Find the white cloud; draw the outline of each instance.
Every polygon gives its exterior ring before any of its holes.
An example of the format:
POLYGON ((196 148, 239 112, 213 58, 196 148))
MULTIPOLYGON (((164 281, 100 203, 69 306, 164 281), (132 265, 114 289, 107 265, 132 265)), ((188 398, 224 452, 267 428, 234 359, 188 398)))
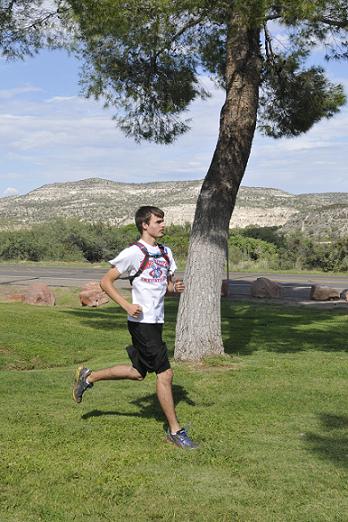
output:
POLYGON ((79 97, 75 96, 55 96, 51 98, 46 100, 45 99, 45 103, 64 103, 72 101, 77 102, 81 101, 81 99, 79 97))
POLYGON ((31 93, 35 93, 42 92, 42 89, 38 87, 29 85, 24 85, 22 86, 17 87, 10 89, 1 89, 0 92, 0 100, 2 100, 6 99, 6 100, 17 97, 19 95, 31 93))
POLYGON ((12 187, 9 187, 5 189, 2 195, 3 197, 14 196, 19 194, 18 190, 16 188, 12 187))

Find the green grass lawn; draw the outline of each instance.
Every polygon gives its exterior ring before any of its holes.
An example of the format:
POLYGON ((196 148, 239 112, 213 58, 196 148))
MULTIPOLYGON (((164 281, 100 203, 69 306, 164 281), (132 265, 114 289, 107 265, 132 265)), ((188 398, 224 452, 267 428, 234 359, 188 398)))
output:
MULTIPOLYGON (((124 314, 114 305, 93 309, 79 308, 61 297, 56 308, 33 307, 29 305, 0 303, 0 391, 1 497, 0 522, 75 521, 130 521, 295 522, 348 521, 348 316, 345 310, 325 310, 223 301, 223 329, 227 356, 196 365, 172 363, 175 373, 174 394, 180 421, 191 425, 190 434, 201 446, 198 451, 186 452, 164 442, 164 419, 156 401, 154 375, 141 382, 118 381, 99 383, 85 395, 80 406, 71 399, 71 384, 74 367, 83 360, 93 369, 127 361, 125 349, 129 341, 124 314)), ((173 353, 177 300, 167 299, 165 334, 169 350, 173 353)))

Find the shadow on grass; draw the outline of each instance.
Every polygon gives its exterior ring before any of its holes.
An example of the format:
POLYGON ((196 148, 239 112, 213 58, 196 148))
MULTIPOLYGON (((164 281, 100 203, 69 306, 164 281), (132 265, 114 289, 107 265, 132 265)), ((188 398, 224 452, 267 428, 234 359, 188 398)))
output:
MULTIPOLYGON (((129 402, 139 408, 139 412, 128 412, 104 410, 95 409, 82 415, 81 418, 84 420, 94 417, 111 416, 123 416, 132 417, 153 418, 158 421, 164 421, 164 415, 159 404, 156 393, 152 393, 138 398, 129 402)), ((173 391, 175 406, 181 402, 184 402, 191 406, 195 406, 195 402, 190 399, 185 388, 179 385, 173 385, 173 391)))
POLYGON ((318 416, 321 422, 322 429, 321 433, 306 432, 305 441, 309 450, 323 459, 326 459, 341 467, 348 468, 348 416, 344 416, 327 413, 323 413, 318 416))
MULTIPOLYGON (((75 317, 80 320, 80 323, 84 326, 97 329, 113 329, 123 327, 127 329, 127 314, 119 306, 110 304, 102 308, 91 308, 87 307, 77 308, 71 308, 67 310, 61 310, 57 313, 75 317)), ((175 325, 178 305, 178 300, 175 298, 167 298, 165 304, 166 318, 165 322, 167 326, 175 325)))
POLYGON ((78 318, 83 326, 91 327, 97 329, 109 330, 126 326, 127 320, 126 314, 114 305, 115 307, 110 306, 103 308, 85 308, 64 310, 58 311, 60 313, 78 318))
MULTIPOLYGON (((85 307, 77 309, 61 310, 58 313, 70 316, 76 317, 79 321, 81 325, 98 330, 117 330, 124 329, 125 332, 128 332, 127 323, 127 315, 121 308, 116 305, 108 305, 103 308, 91 308, 85 307)), ((177 312, 178 302, 177 298, 168 298, 165 303, 166 315, 164 334, 164 338, 168 347, 171 356, 173 353, 173 349, 171 348, 174 344, 175 334, 175 325, 177 312)))
POLYGON ((239 302, 239 303, 223 300, 222 307, 222 329, 226 354, 249 355, 258 350, 280 353, 296 353, 309 350, 332 351, 348 351, 348 345, 346 341, 348 334, 347 310, 321 310, 296 306, 277 305, 261 303, 239 302))
MULTIPOLYGON (((348 345, 346 341, 348 334, 347 310, 338 309, 322 310, 300 306, 288 306, 281 304, 270 304, 262 302, 234 302, 222 299, 222 331, 226 354, 250 355, 258 350, 280 353, 296 353, 308 350, 335 351, 348 351, 348 345)), ((125 314, 119 307, 109 305, 104 308, 92 309, 72 309, 59 312, 72 315, 78 318, 82 325, 90 328, 110 330, 127 328, 127 318, 125 314)), ((174 346, 175 326, 178 303, 177 299, 165 299, 165 313, 166 319, 164 337, 172 354, 171 346, 174 346)))

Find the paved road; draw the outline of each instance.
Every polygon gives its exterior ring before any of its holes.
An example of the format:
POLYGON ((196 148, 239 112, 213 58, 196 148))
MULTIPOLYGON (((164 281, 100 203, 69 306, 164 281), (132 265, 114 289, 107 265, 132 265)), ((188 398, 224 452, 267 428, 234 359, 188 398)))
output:
POLYGON ((51 268, 20 265, 4 265, 0 264, 0 284, 21 285, 28 285, 34 282, 42 282, 51 286, 74 287, 78 287, 92 280, 99 280, 108 269, 79 268, 51 267, 51 268))
MULTIPOLYGON (((44 282, 50 286, 73 287, 79 287, 92 280, 99 280, 107 269, 93 268, 69 268, 51 267, 51 268, 20 265, 8 265, 0 264, 0 284, 5 285, 28 285, 34 282, 44 282)), ((282 284, 282 296, 287 299, 308 299, 311 285, 316 284, 330 286, 342 290, 348 288, 348 276, 312 275, 253 273, 248 273, 232 272, 230 275, 231 284, 233 288, 233 295, 238 296, 246 296, 250 295, 250 283, 262 275, 282 284)), ((121 287, 129 287, 128 281, 120 281, 116 284, 121 287)), ((183 277, 184 273, 177 273, 177 277, 183 277)))

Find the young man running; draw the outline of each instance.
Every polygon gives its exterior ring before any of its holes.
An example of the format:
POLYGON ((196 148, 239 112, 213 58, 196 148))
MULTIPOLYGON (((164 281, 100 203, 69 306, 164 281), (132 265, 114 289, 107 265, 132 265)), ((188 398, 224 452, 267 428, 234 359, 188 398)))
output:
POLYGON ((81 403, 84 392, 98 381, 128 379, 136 381, 142 381, 148 372, 157 372, 156 386, 157 397, 168 422, 167 440, 184 449, 193 449, 198 446, 189 438, 185 429, 180 426, 176 415, 172 389, 173 372, 170 366, 166 345, 161 338, 164 320, 164 296, 167 291, 180 293, 184 291, 184 285, 182 281, 173 282, 173 277, 176 267, 170 248, 158 244, 157 240, 164 235, 164 212, 157 207, 143 206, 138 209, 135 215, 135 222, 142 238, 138 242, 125 249, 115 258, 110 261, 112 267, 101 280, 100 285, 110 298, 124 309, 128 315, 128 327, 133 345, 127 349, 132 366, 120 365, 96 371, 80 366, 76 371, 73 389, 73 398, 77 403, 81 403), (132 284, 132 305, 127 301, 112 284, 126 271, 132 284))

